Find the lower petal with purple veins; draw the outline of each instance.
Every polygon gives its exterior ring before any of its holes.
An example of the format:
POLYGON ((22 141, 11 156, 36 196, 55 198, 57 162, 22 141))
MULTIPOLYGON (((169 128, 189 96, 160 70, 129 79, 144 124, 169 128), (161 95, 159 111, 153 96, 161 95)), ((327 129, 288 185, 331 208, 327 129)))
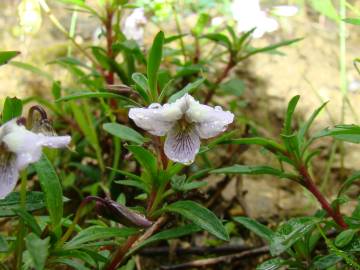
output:
POLYGON ((186 128, 182 128, 179 124, 176 124, 169 132, 166 139, 164 147, 165 154, 170 160, 188 165, 194 161, 195 157, 199 150, 200 146, 200 139, 194 125, 190 125, 186 128))

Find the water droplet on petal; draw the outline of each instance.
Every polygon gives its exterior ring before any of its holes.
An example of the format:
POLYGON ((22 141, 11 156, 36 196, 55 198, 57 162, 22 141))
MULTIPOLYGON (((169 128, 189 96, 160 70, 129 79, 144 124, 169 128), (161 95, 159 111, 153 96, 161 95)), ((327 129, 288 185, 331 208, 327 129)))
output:
POLYGON ((148 106, 150 107, 148 108, 153 109, 157 109, 161 108, 161 104, 157 103, 154 103, 148 106))

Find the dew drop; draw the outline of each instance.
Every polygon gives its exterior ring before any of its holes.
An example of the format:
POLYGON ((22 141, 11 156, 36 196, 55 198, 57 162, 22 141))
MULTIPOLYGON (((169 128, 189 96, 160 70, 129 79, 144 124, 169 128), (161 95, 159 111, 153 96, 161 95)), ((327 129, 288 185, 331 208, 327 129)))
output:
POLYGON ((161 108, 161 104, 157 103, 154 103, 150 105, 149 108, 152 109, 157 109, 161 108))

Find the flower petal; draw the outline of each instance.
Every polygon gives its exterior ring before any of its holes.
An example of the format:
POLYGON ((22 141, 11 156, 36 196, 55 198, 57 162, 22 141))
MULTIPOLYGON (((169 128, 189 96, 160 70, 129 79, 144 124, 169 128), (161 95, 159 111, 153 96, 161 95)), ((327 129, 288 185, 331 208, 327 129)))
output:
POLYGON ((200 146, 200 140, 199 136, 196 131, 194 126, 190 126, 185 130, 181 129, 180 125, 175 125, 169 132, 166 139, 164 147, 165 154, 170 160, 188 165, 194 161, 195 157, 199 150, 200 146))
POLYGON ((145 130, 154 135, 159 136, 164 136, 173 126, 175 121, 179 120, 183 116, 184 108, 186 105, 186 98, 182 98, 173 103, 162 105, 156 103, 152 104, 147 108, 134 108, 130 109, 129 113, 129 117, 134 121, 137 126, 145 130))
POLYGON ((15 187, 18 180, 19 175, 18 171, 16 167, 16 156, 5 150, 4 148, 5 147, 0 145, 0 199, 4 199, 10 192, 12 192, 15 187))
POLYGON ((39 142, 40 145, 51 148, 64 148, 68 146, 70 144, 71 138, 70 136, 47 136, 43 134, 39 134, 38 136, 39 142))
POLYGON ((221 107, 217 106, 213 108, 209 106, 201 104, 193 99, 188 102, 190 102, 189 107, 186 114, 187 121, 196 123, 196 130, 200 137, 205 139, 213 137, 225 131, 228 125, 232 123, 234 119, 234 115, 229 111, 223 111, 221 107))
POLYGON ((43 146, 54 148, 58 148, 65 147, 70 143, 71 138, 68 136, 47 136, 43 134, 37 134, 32 132, 28 130, 23 126, 18 125, 12 121, 4 125, 5 130, 1 139, 4 144, 9 152, 16 154, 16 166, 17 170, 21 170, 30 164, 36 162, 41 158, 42 150, 43 146))

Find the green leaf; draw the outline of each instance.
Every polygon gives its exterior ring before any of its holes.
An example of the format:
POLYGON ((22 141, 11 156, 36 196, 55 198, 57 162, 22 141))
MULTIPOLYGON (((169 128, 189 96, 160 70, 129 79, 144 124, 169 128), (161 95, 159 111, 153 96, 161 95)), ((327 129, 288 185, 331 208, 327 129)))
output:
POLYGON ((83 99, 94 98, 112 98, 121 100, 125 102, 129 105, 132 105, 137 107, 141 107, 141 105, 134 101, 128 98, 121 95, 116 94, 108 92, 87 92, 81 91, 83 92, 78 92, 74 94, 66 96, 56 100, 55 102, 61 102, 66 101, 83 99))
POLYGON ((190 224, 179 227, 162 231, 152 236, 146 240, 142 242, 137 246, 129 251, 126 256, 128 256, 132 254, 142 248, 156 242, 171 239, 178 238, 195 233, 201 230, 200 227, 194 224, 190 224))
POLYGON ((0 253, 4 253, 8 252, 9 248, 9 246, 6 240, 3 236, 0 235, 0 253))
POLYGON ((223 225, 219 219, 217 218, 215 214, 206 208, 195 202, 191 201, 178 201, 165 207, 165 211, 174 212, 179 214, 188 219, 203 229, 207 231, 222 240, 229 241, 229 236, 223 225))
POLYGON ((141 145, 142 144, 146 141, 147 141, 142 135, 133 129, 124 125, 123 125, 116 123, 106 123, 103 125, 103 129, 114 136, 119 138, 123 140, 133 142, 141 145))
POLYGON ((50 238, 42 239, 34 233, 31 233, 26 236, 25 241, 28 252, 29 252, 32 263, 36 270, 43 270, 45 266, 46 260, 48 256, 49 252, 49 244, 50 238))
POLYGON ((150 193, 150 190, 148 186, 143 182, 142 182, 135 180, 118 180, 114 182, 120 185, 123 185, 128 186, 135 187, 147 193, 150 193))
POLYGON ((289 263, 287 262, 289 261, 279 258, 276 258, 265 261, 256 267, 256 270, 275 270, 281 268, 289 263))
POLYGON ((292 121, 294 112, 297 104, 300 98, 300 95, 297 95, 292 98, 288 104, 288 106, 285 118, 283 131, 283 135, 288 135, 286 136, 292 135, 292 121))
POLYGON ((38 236, 40 236, 42 232, 41 228, 40 227, 36 221, 33 215, 32 215, 25 210, 21 208, 17 209, 12 210, 24 221, 24 223, 38 236))
POLYGON ((81 262, 76 261, 72 259, 62 258, 57 258, 51 262, 58 264, 62 264, 67 266, 71 268, 69 269, 80 270, 89 270, 91 269, 87 267, 81 262))
POLYGON ((321 14, 333 20, 337 21, 340 19, 336 9, 333 4, 332 1, 333 0, 310 0, 310 3, 314 10, 315 10, 321 14))
POLYGON ((175 101, 183 96, 188 93, 190 94, 198 88, 205 80, 206 79, 202 78, 195 81, 196 82, 189 83, 181 90, 177 92, 170 97, 168 101, 170 103, 175 102, 175 101))
POLYGON ((257 145, 262 146, 272 152, 278 152, 282 153, 286 152, 286 150, 283 146, 276 142, 270 139, 259 137, 249 137, 251 138, 247 138, 231 139, 222 141, 221 144, 232 144, 257 145))
POLYGON ((72 240, 68 242, 64 245, 64 249, 76 249, 80 248, 85 244, 89 242, 97 241, 110 238, 118 237, 122 238, 126 238, 139 232, 134 228, 130 228, 124 227, 121 228, 111 227, 93 226, 83 230, 76 236, 72 240))
POLYGON ((209 39, 216 42, 230 50, 232 49, 232 45, 231 42, 227 36, 223 34, 217 33, 209 33, 211 34, 206 34, 201 37, 204 38, 209 39))
POLYGON ((44 192, 47 209, 49 213, 51 222, 54 230, 61 226, 61 220, 63 216, 63 196, 62 189, 59 178, 53 166, 44 154, 41 159, 33 165, 37 173, 42 191, 44 192))
POLYGON ((158 72, 160 65, 162 57, 163 46, 164 42, 164 34, 161 30, 156 36, 154 39, 152 46, 149 52, 148 58, 147 73, 148 82, 150 91, 154 100, 156 100, 156 99, 158 95, 157 88, 157 82, 158 72))
POLYGON ((285 175, 282 171, 272 167, 266 166, 255 166, 239 165, 237 164, 232 166, 216 169, 211 171, 210 173, 221 174, 221 173, 228 174, 241 174, 260 175, 264 174, 271 175, 275 175, 281 177, 285 177, 285 175))
POLYGON ((347 18, 342 20, 345 21, 347 23, 355 25, 360 25, 360 19, 354 18, 347 18))
POLYGON ((247 217, 234 217, 233 219, 237 222, 241 224, 248 229, 260 237, 264 239, 268 242, 270 242, 272 237, 273 237, 274 232, 264 225, 258 222, 257 221, 247 217))
POLYGON ((353 183, 359 180, 360 180, 360 171, 356 171, 348 178, 343 182, 340 189, 339 188, 338 197, 339 197, 348 190, 351 185, 353 185, 353 183))
POLYGON ((316 270, 321 270, 330 269, 331 266, 335 266, 334 265, 342 260, 342 257, 339 256, 335 254, 328 254, 330 255, 320 256, 318 257, 314 260, 313 265, 316 270))
MULTIPOLYGON (((20 203, 21 201, 19 192, 12 192, 4 199, 0 200, 0 217, 7 217, 16 216, 16 214, 14 210, 19 208, 20 207, 20 203)), ((33 211, 44 208, 45 206, 45 197, 43 192, 27 192, 26 195, 26 200, 25 209, 30 212, 33 211)))
POLYGON ((348 142, 355 143, 360 143, 360 126, 354 125, 338 125, 333 128, 328 128, 324 130, 318 132, 311 138, 316 139, 322 137, 329 136, 333 137, 336 139, 348 142))
POLYGON ((136 90, 139 94, 146 102, 150 102, 150 99, 149 94, 150 96, 148 85, 148 79, 141 73, 136 73, 132 74, 132 80, 135 82, 136 86, 135 88, 136 90))
POLYGON ((10 64, 18 68, 25 70, 45 78, 52 81, 53 79, 52 75, 51 74, 44 71, 39 68, 32 65, 28 63, 20 62, 16 61, 12 61, 10 64))
POLYGON ((20 54, 20 52, 18 51, 0 51, 0 66, 8 63, 8 61, 9 61, 13 58, 20 54))
MULTIPOLYGON (((96 266, 96 262, 92 256, 90 254, 89 250, 61 250, 57 252, 56 253, 51 255, 55 255, 56 257, 60 257, 75 258, 80 260, 94 267, 96 266)), ((99 258, 102 258, 102 256, 98 254, 99 258)), ((105 261, 106 263, 106 259, 104 257, 105 261)))
POLYGON ((269 46, 261 48, 247 48, 247 52, 249 52, 244 56, 240 57, 239 61, 241 61, 251 56, 259 53, 270 52, 281 47, 288 46, 294 43, 301 41, 304 38, 295 38, 297 39, 286 40, 269 46))
POLYGON ((237 78, 233 78, 223 83, 221 83, 219 87, 224 91, 222 92, 229 95, 233 95, 237 97, 241 97, 245 90, 245 86, 244 81, 237 78))
POLYGON ((184 33, 182 34, 178 34, 166 37, 164 41, 164 44, 168 44, 172 42, 182 38, 183 37, 189 35, 184 33))
POLYGON ((324 102, 319 108, 315 110, 308 120, 303 124, 299 130, 298 135, 297 134, 301 147, 304 141, 304 138, 310 127, 315 119, 327 104, 329 102, 324 102))
POLYGON ((192 29, 192 33, 196 36, 198 36, 202 33, 203 33, 205 26, 210 22, 211 18, 211 16, 209 14, 205 13, 200 13, 197 20, 195 27, 192 29))
POLYGON ((4 104, 2 115, 2 122, 4 123, 13 119, 21 116, 23 107, 22 100, 19 99, 15 97, 13 98, 7 97, 4 104))
POLYGON ((133 153, 133 154, 135 158, 141 165, 152 177, 153 180, 156 180, 158 174, 157 161, 156 157, 149 151, 142 147, 140 146, 130 145, 126 147, 133 153))
POLYGON ((297 133, 292 133, 294 134, 288 135, 281 134, 281 139, 282 137, 285 146, 288 152, 294 154, 294 156, 298 159, 296 160, 300 160, 300 145, 299 138, 297 135, 297 133))
POLYGON ((303 237, 314 228, 315 224, 316 224, 322 221, 314 217, 302 217, 296 218, 291 219, 280 226, 276 231, 271 239, 270 244, 270 253, 274 256, 281 254, 289 248, 296 242, 303 237))
POLYGON ((347 229, 339 233, 336 238, 334 243, 335 243, 336 246, 341 248, 342 247, 343 247, 350 243, 356 234, 356 230, 351 229, 347 229))

